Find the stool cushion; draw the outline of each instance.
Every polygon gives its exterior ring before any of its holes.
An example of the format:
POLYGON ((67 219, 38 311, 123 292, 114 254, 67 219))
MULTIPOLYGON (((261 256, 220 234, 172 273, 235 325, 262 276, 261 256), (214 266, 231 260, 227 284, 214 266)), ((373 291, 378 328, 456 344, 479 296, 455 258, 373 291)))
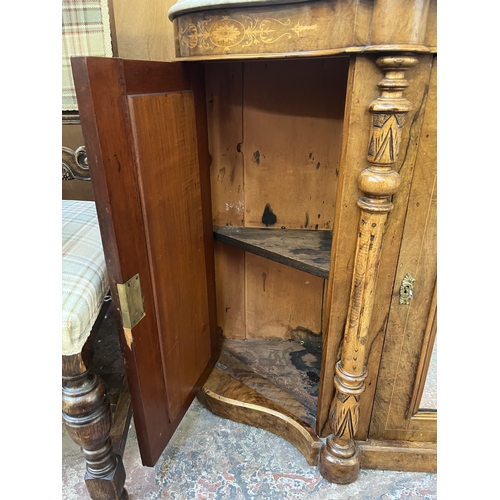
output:
POLYGON ((79 353, 86 341, 99 314, 105 296, 109 290, 109 283, 96 211, 95 203, 91 201, 85 201, 63 200, 62 205, 62 355, 73 355, 79 353))

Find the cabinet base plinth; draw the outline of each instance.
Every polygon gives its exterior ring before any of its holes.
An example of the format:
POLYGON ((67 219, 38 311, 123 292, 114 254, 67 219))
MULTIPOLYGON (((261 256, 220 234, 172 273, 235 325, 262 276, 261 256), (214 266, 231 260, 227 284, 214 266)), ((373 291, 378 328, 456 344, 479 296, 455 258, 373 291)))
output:
POLYGON ((349 484, 355 481, 359 475, 360 467, 360 453, 358 448, 356 448, 355 454, 348 458, 342 458, 332 455, 325 444, 321 449, 319 463, 319 470, 322 476, 331 483, 340 484, 349 484))

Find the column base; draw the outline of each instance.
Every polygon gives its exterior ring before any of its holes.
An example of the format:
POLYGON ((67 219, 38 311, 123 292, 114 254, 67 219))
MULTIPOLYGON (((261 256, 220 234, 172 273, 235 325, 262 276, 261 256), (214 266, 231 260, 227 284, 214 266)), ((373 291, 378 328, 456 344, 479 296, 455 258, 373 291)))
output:
POLYGON ((85 476, 85 481, 89 495, 92 500, 128 500, 128 493, 124 487, 126 476, 123 464, 121 457, 117 454, 116 459, 117 463, 115 469, 107 476, 99 478, 93 476, 87 472, 85 476))
POLYGON ((354 455, 348 458, 342 458, 332 455, 327 446, 323 445, 321 449, 319 463, 319 470, 322 476, 331 483, 340 484, 349 484, 355 481, 358 477, 360 469, 360 452, 357 446, 354 455))

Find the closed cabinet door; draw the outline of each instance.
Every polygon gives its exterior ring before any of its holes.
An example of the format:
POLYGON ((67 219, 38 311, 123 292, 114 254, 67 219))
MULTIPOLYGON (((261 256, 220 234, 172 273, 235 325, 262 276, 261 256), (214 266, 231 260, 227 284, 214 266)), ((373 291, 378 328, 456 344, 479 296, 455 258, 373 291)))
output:
POLYGON ((158 63, 107 58, 78 57, 72 60, 73 71, 82 126, 113 299, 117 308, 121 347, 124 355, 136 429, 143 465, 153 466, 165 447, 199 389, 210 374, 218 356, 210 190, 203 67, 196 64, 158 63))
POLYGON ((436 59, 432 71, 427 104, 409 199, 397 269, 381 359, 368 438, 404 441, 437 442, 436 348, 435 343, 437 328, 437 214, 436 115, 436 59))

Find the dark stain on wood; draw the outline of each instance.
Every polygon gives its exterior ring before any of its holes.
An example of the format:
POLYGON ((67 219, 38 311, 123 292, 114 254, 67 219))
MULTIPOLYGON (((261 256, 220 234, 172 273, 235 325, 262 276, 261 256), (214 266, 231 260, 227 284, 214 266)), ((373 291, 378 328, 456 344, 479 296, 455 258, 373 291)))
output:
POLYGON ((313 159, 312 158, 313 153, 311 151, 309 154, 309 160, 313 159))
MULTIPOLYGON (((314 408, 312 411, 294 397, 293 393, 282 389, 269 380, 259 372, 260 365, 256 364, 252 369, 248 364, 241 361, 231 353, 231 348, 226 349, 226 340, 222 344, 221 353, 217 367, 223 371, 282 407, 304 421, 314 429, 315 423, 315 413, 314 408)), ((285 377, 291 370, 296 371, 294 367, 290 366, 284 371, 285 377)), ((232 347, 238 353, 242 349, 232 347)), ((294 381, 298 381, 296 377, 294 381)), ((259 347, 256 351, 259 352, 259 347)))
POLYGON ((322 344, 322 332, 317 333, 307 328, 300 326, 298 326, 290 331, 290 335, 292 339, 299 342, 307 348, 312 348, 314 352, 321 350, 322 344))
POLYGON ((114 156, 117 162, 118 170, 119 174, 121 171, 121 163, 119 159, 116 154, 114 156))
POLYGON ((305 222, 304 227, 307 228, 309 224, 309 216, 308 212, 306 212, 305 217, 305 222))
POLYGON ((316 166, 316 169, 319 169, 320 167, 320 162, 318 162, 316 166))
MULTIPOLYGON (((319 375, 319 370, 321 359, 321 351, 314 350, 311 352, 309 348, 310 344, 306 342, 291 340, 241 339, 224 339, 222 351, 227 353, 246 366, 246 370, 251 370, 289 394, 289 399, 294 398, 305 407, 300 417, 305 419, 304 410, 314 419, 316 414, 319 387, 317 383, 313 383, 314 374, 319 375), (296 359, 296 364, 292 363, 292 358, 296 359), (312 372, 309 377, 306 372, 312 372)), ((224 365, 231 366, 226 357, 221 359, 224 365)), ((272 398, 272 393, 265 396, 272 398)), ((262 388, 254 387, 260 392, 262 388)), ((249 383, 245 379, 243 383, 249 383)))
POLYGON ((319 388, 318 383, 320 379, 321 359, 321 338, 311 333, 307 333, 306 329, 300 329, 306 331, 299 343, 304 347, 304 350, 299 350, 290 352, 290 361, 300 374, 301 372, 305 390, 313 396, 317 397, 319 388))
POLYGON ((258 150, 254 152, 253 157, 256 164, 259 165, 260 163, 260 153, 258 150))
POLYGON ((226 170, 224 166, 223 168, 219 169, 218 177, 218 181, 221 182, 223 182, 225 176, 226 170))
POLYGON ((262 218, 262 223, 267 227, 276 224, 277 220, 277 216, 274 213, 269 203, 268 202, 265 207, 262 218))

